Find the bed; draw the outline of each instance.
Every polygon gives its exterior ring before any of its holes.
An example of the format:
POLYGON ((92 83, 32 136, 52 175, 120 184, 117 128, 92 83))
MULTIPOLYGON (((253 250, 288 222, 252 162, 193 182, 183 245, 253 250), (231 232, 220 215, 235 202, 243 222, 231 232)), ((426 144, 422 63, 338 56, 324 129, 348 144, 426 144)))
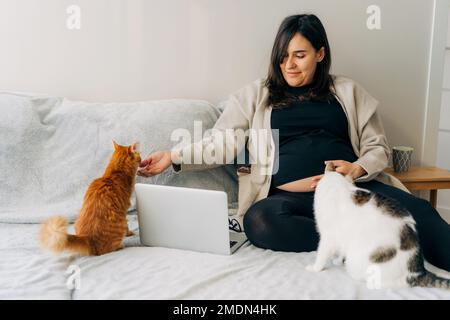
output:
MULTIPOLYGON (((260 249, 247 242, 233 255, 225 256, 166 248, 141 246, 134 198, 128 215, 129 225, 136 235, 125 239, 125 249, 98 257, 82 257, 66 253, 58 255, 44 251, 39 247, 37 236, 41 223, 52 214, 63 214, 73 223, 81 204, 81 198, 89 181, 101 173, 112 151, 112 138, 126 144, 140 136, 144 154, 170 147, 172 142, 167 139, 172 129, 182 127, 192 131, 193 120, 202 120, 205 129, 212 127, 222 109, 200 100, 171 100, 130 103, 99 104, 68 100, 63 98, 21 93, 0 93, 0 113, 4 115, 0 120, 0 164, 2 168, 0 178, 0 299, 46 299, 69 300, 102 299, 218 299, 229 300, 252 299, 450 299, 450 291, 437 289, 411 288, 396 290, 370 290, 364 284, 352 280, 341 267, 334 267, 317 274, 307 272, 304 268, 314 260, 316 253, 289 253, 260 249)), ((158 176, 148 179, 139 178, 137 182, 226 190, 232 215, 235 211, 237 196, 237 178, 234 165, 227 165, 220 168, 199 172, 175 174, 169 170, 158 176)), ((440 271, 428 265, 431 270, 440 271)))
POLYGON ((0 299, 56 299, 60 300, 113 299, 180 299, 195 300, 212 299, 235 300, 243 299, 247 300, 262 299, 273 300, 296 299, 450 299, 450 292, 444 290, 418 288, 395 290, 378 290, 368 289, 365 284, 353 281, 345 272, 342 267, 334 267, 317 274, 307 272, 303 268, 314 260, 315 252, 307 253, 289 253, 260 249, 246 242, 235 254, 228 256, 157 247, 145 247, 140 244, 136 215, 129 214, 129 225, 137 234, 125 240, 125 248, 120 251, 96 257, 79 257, 68 254, 55 255, 41 250, 36 241, 39 224, 0 224, 0 299))

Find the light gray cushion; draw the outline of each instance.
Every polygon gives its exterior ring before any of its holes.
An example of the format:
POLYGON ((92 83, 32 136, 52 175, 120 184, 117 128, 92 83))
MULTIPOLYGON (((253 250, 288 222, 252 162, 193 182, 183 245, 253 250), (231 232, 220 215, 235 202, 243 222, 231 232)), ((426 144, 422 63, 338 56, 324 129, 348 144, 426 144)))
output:
MULTIPOLYGON (((78 101, 72 101, 59 97, 41 96, 16 93, 0 93, 0 168, 0 222, 37 223, 52 215, 58 214, 67 216, 70 220, 74 220, 82 204, 84 193, 92 180, 102 175, 113 151, 113 139, 120 144, 127 145, 137 141, 141 141, 141 154, 143 158, 156 150, 168 150, 178 142, 169 140, 172 132, 175 128, 185 128, 193 132, 194 121, 202 121, 203 130, 211 128, 219 117, 220 111, 207 101, 180 99, 123 103, 93 103, 78 101)), ((150 178, 137 177, 137 182, 210 189, 227 191, 229 204, 237 204, 237 178, 233 164, 210 170, 177 174, 170 168, 161 174, 150 178)), ((135 199, 133 199, 130 210, 134 209, 135 199)))

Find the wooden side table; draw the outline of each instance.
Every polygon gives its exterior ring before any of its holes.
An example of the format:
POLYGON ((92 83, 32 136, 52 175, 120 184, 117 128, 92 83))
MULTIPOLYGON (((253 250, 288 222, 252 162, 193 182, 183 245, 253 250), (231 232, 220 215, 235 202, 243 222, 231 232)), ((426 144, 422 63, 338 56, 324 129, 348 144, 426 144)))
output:
POLYGON ((415 190, 430 190, 430 202, 433 207, 436 208, 437 198, 437 189, 450 189, 450 171, 443 169, 435 167, 410 167, 409 171, 400 173, 394 172, 393 168, 388 168, 383 171, 390 174, 394 176, 400 180, 410 191, 415 190))

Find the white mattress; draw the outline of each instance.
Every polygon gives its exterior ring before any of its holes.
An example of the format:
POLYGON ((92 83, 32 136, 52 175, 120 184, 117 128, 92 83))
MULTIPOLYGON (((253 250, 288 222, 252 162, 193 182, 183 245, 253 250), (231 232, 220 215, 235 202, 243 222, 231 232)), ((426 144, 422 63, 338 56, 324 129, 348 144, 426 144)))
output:
POLYGON ((0 299, 71 299, 71 291, 67 289, 65 270, 70 258, 66 255, 62 255, 58 257, 52 257, 45 254, 38 248, 37 243, 36 234, 39 226, 34 224, 0 224, 0 299))
MULTIPOLYGON (((316 253, 285 253, 259 249, 247 243, 231 256, 225 256, 162 248, 141 247, 138 236, 126 239, 124 250, 97 257, 76 257, 66 254, 57 256, 43 251, 38 247, 37 236, 39 225, 33 224, 0 224, 0 299, 194 299, 344 299, 450 299, 450 291, 419 288, 395 290, 369 290, 364 284, 353 281, 345 272, 342 267, 334 267, 317 274, 307 272, 303 268, 314 260, 316 253), (70 265, 75 265, 80 271, 80 287, 76 289, 69 289, 66 282, 71 275, 66 273, 70 265)), ((130 216, 130 226, 137 232, 136 216, 130 216)))

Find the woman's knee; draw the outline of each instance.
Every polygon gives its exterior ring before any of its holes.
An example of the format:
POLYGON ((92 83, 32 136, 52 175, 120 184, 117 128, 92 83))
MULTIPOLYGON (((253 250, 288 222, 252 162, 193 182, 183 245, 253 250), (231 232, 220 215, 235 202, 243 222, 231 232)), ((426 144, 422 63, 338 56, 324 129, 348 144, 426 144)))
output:
POLYGON ((413 216, 420 215, 433 215, 438 214, 437 212, 427 200, 417 197, 412 194, 395 187, 388 185, 382 183, 377 181, 371 181, 371 185, 369 182, 362 188, 367 187, 369 190, 380 193, 395 200, 408 210, 413 216))
POLYGON ((260 231, 266 229, 268 224, 267 219, 268 214, 270 210, 268 206, 260 202, 257 202, 250 207, 245 214, 243 219, 244 231, 253 234, 258 230, 260 231))
POLYGON ((402 203, 408 210, 411 214, 416 220, 430 219, 435 218, 440 216, 436 209, 432 206, 430 202, 426 200, 419 197, 411 196, 402 203))
POLYGON ((416 208, 424 212, 428 212, 435 211, 435 210, 429 201, 426 200, 418 197, 413 197, 411 200, 413 209, 414 208, 416 208))
POLYGON ((273 216, 273 208, 265 201, 261 201, 254 204, 249 208, 245 214, 243 219, 244 231, 249 241, 256 246, 263 248, 267 248, 267 238, 270 238, 270 228, 273 222, 271 222, 271 216, 273 216))

